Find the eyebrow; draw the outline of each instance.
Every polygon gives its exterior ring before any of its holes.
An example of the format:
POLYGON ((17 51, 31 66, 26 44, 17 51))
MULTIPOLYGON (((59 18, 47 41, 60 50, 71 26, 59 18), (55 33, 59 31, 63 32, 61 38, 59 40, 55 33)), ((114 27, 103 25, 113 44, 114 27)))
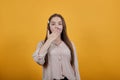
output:
MULTIPOLYGON (((51 21, 51 23, 56 23, 53 21, 51 21)), ((61 22, 63 21, 59 21, 57 22, 61 22)))

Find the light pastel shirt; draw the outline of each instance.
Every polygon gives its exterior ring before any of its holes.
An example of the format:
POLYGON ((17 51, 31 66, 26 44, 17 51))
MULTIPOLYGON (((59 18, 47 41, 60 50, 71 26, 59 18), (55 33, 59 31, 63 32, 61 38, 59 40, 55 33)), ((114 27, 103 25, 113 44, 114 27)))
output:
POLYGON ((40 53, 39 52, 40 49, 44 42, 43 40, 39 42, 38 43, 36 49, 32 56, 33 58, 36 63, 42 66, 42 80, 53 80, 54 78, 58 80, 62 79, 65 75, 69 80, 81 80, 80 77, 78 61, 76 54, 76 49, 73 43, 72 41, 72 43, 75 57, 74 55, 74 57, 75 61, 74 59, 75 71, 72 67, 70 63, 71 55, 70 56, 70 51, 66 44, 65 44, 63 40, 59 45, 57 45, 53 43, 52 42, 50 46, 44 53, 40 53), (48 64, 47 68, 44 68, 43 64, 45 63, 45 56, 48 52, 48 64), (38 56, 38 52, 39 54, 38 56))

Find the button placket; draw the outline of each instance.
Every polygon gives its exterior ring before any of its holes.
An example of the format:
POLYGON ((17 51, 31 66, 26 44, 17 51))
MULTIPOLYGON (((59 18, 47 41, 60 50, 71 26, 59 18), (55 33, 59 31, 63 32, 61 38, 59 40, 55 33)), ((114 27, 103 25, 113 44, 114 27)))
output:
MULTIPOLYGON (((62 60, 62 53, 60 53, 58 54, 58 58, 60 65, 60 69, 61 79, 64 78, 63 73, 62 60)), ((61 48, 60 47, 56 47, 60 50, 58 51, 61 51, 61 48)))
POLYGON ((59 60, 60 61, 61 61, 61 57, 60 54, 58 58, 59 60))
POLYGON ((60 55, 59 57, 60 65, 61 77, 62 78, 64 78, 63 72, 62 61, 62 56, 60 55))

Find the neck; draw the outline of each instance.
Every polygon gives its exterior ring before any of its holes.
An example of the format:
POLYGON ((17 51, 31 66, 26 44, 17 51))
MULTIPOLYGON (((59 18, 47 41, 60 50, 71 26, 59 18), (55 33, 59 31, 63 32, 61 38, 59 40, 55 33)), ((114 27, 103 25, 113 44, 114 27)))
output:
POLYGON ((57 37, 59 38, 55 39, 55 43, 60 43, 58 42, 62 41, 60 36, 57 37))

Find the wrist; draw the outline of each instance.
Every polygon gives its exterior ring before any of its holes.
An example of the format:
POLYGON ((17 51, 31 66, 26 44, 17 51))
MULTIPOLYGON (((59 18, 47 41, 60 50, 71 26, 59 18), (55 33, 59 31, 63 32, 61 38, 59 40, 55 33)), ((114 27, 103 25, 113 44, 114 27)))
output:
POLYGON ((52 43, 52 39, 47 39, 48 44, 49 43, 52 43))

